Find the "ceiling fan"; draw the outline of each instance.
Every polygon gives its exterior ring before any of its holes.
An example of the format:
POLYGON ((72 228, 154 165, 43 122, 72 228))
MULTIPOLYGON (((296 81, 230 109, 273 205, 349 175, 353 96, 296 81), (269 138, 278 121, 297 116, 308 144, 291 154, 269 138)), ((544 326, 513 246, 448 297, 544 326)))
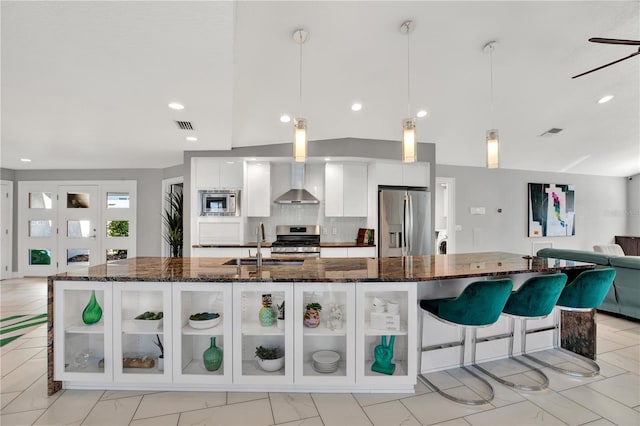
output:
MULTIPOLYGON (((621 39, 599 38, 591 38, 587 41, 598 43, 609 44, 627 45, 636 46, 640 46, 640 42, 640 40, 627 40, 621 39)), ((635 52, 627 56, 617 60, 609 63, 590 70, 572 77, 574 79, 585 75, 609 66, 620 62, 638 55, 640 54, 640 47, 639 47, 637 52, 635 52)))

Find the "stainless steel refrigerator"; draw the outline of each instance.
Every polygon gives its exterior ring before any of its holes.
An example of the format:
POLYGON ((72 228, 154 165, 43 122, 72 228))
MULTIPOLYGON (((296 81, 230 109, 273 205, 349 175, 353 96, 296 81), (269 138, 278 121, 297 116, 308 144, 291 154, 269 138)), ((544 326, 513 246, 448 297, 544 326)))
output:
POLYGON ((431 234, 431 211, 430 207, 431 199, 429 190, 424 187, 395 187, 379 186, 378 223, 379 238, 378 243, 379 248, 378 253, 379 257, 413 256, 420 255, 427 255, 432 253, 431 234))

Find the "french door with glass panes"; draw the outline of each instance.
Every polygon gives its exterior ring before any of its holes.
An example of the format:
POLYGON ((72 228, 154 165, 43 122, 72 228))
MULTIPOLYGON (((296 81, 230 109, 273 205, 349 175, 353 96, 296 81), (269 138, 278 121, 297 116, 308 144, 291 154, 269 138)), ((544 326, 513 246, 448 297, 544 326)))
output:
POLYGON ((90 266, 135 257, 136 235, 136 181, 40 182, 18 182, 18 262, 20 274, 24 275, 43 276, 67 271, 74 268, 90 266))
POLYGON ((101 257, 98 252, 99 244, 98 234, 99 202, 99 190, 97 185, 74 185, 72 186, 59 186, 58 195, 58 272, 65 272, 80 267, 85 267, 100 264, 101 257))

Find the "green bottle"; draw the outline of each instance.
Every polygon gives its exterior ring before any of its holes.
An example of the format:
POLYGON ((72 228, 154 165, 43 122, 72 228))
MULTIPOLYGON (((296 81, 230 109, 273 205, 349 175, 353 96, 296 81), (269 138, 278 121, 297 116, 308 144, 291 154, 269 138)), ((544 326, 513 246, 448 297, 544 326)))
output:
POLYGON ((219 369, 221 365, 223 358, 223 353, 222 349, 216 346, 216 337, 211 337, 210 347, 204 351, 203 356, 203 360, 205 368, 209 371, 215 371, 219 369))
POLYGON ((95 290, 93 290, 91 296, 90 300, 88 304, 84 309, 82 315, 83 322, 88 325, 91 325, 99 322, 102 316, 102 309, 98 303, 96 299, 95 290))

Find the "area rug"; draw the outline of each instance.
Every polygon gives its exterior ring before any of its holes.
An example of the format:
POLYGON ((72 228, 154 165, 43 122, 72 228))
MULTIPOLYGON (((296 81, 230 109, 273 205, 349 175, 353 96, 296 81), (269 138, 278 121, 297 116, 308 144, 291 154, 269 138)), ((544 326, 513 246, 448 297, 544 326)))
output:
POLYGON ((26 334, 38 326, 47 322, 47 313, 32 315, 15 315, 5 318, 0 319, 0 347, 1 347, 13 341, 26 334))

